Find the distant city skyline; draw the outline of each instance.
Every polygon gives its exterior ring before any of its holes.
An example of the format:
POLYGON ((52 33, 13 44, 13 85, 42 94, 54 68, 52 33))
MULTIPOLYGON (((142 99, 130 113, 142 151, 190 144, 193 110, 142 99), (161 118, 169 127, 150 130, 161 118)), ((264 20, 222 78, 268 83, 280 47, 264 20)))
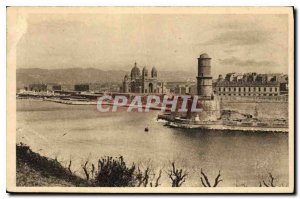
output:
POLYGON ((36 68, 47 69, 70 68, 95 68, 103 70, 121 70, 128 71, 136 61, 141 69, 144 65, 150 69, 154 66, 160 71, 179 70, 197 72, 197 59, 201 53, 207 53, 212 59, 212 74, 215 78, 218 74, 225 74, 230 72, 287 73, 288 67, 288 31, 286 15, 237 15, 191 15, 129 14, 74 14, 70 15, 62 14, 32 14, 20 22, 22 30, 17 46, 17 68, 36 68))

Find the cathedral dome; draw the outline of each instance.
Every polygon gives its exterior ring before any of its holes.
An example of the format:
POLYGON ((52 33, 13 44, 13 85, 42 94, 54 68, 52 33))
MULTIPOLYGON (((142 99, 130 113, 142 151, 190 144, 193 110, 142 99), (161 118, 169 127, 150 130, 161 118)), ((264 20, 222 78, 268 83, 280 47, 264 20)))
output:
POLYGON ((134 74, 132 73, 139 74, 140 74, 140 69, 136 66, 132 68, 131 73, 134 74))
POLYGON ((201 54, 200 57, 201 59, 210 58, 208 55, 209 54, 203 53, 205 54, 201 54))
POLYGON ((138 68, 136 62, 135 65, 132 69, 131 72, 131 77, 136 77, 140 76, 140 69, 138 68))

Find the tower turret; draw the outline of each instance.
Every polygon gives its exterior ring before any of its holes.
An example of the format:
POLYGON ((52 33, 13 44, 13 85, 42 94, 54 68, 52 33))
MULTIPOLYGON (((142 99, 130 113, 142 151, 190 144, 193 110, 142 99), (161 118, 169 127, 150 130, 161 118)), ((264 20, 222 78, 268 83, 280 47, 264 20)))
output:
POLYGON ((203 55, 202 53, 198 59, 198 67, 197 86, 197 94, 202 97, 209 98, 207 97, 211 98, 213 94, 212 84, 211 67, 211 59, 205 52, 203 55))
POLYGON ((151 71, 151 76, 152 78, 156 78, 157 76, 157 69, 153 66, 152 70, 151 71))
POLYGON ((148 69, 145 67, 147 66, 145 66, 142 71, 142 73, 143 77, 147 77, 148 75, 148 69))

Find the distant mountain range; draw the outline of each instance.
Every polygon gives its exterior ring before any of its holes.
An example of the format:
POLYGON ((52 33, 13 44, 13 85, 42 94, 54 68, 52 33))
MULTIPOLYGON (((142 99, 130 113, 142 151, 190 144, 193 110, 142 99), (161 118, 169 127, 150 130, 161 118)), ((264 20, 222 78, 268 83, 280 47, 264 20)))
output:
MULTIPOLYGON (((61 84, 72 85, 82 83, 101 83, 99 84, 108 83, 116 83, 121 84, 125 74, 129 72, 125 71, 119 70, 110 70, 106 71, 94 68, 89 68, 85 69, 81 68, 57 69, 48 69, 32 68, 27 69, 17 69, 16 76, 17 84, 17 88, 23 88, 23 87, 33 83, 56 83, 61 84)), ((160 80, 173 82, 176 81, 176 82, 185 81, 189 79, 196 79, 196 74, 192 72, 180 71, 158 71, 158 79, 160 80)))

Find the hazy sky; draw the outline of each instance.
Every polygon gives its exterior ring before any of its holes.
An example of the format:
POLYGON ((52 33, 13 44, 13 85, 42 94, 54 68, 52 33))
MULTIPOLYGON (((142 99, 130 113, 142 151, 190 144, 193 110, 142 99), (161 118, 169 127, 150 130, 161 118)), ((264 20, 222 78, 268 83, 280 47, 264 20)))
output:
POLYGON ((141 66, 155 67, 159 70, 174 70, 197 71, 197 58, 202 53, 208 53, 212 60, 212 72, 214 76, 221 73, 234 72, 280 72, 287 73, 288 56, 288 28, 287 23, 288 19, 286 15, 234 15, 192 14, 180 15, 170 14, 166 15, 158 14, 47 14, 32 14, 27 18, 25 31, 17 45, 17 68, 69 68, 78 67, 85 68, 92 67, 107 70, 130 70, 135 61, 141 66))

